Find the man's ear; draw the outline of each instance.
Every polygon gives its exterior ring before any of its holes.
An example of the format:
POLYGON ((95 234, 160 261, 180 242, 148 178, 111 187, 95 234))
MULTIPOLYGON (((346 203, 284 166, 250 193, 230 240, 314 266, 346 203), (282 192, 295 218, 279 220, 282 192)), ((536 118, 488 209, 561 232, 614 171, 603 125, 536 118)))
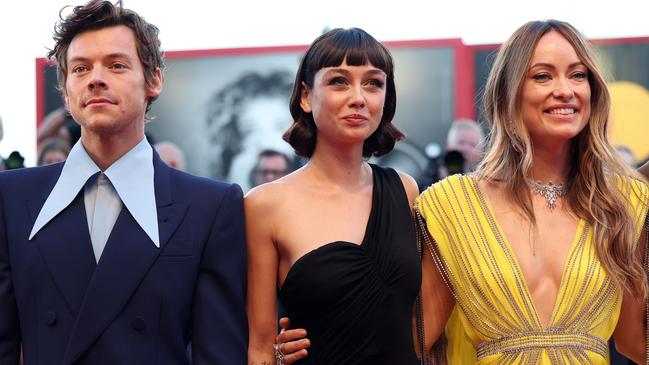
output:
POLYGON ((309 90, 307 86, 303 81, 301 84, 301 94, 300 105, 301 107, 305 113, 311 113, 312 111, 310 99, 310 94, 309 90))
POLYGON ((146 97, 155 97, 159 96, 162 91, 164 82, 164 76, 160 68, 156 68, 151 84, 146 86, 147 90, 146 97))

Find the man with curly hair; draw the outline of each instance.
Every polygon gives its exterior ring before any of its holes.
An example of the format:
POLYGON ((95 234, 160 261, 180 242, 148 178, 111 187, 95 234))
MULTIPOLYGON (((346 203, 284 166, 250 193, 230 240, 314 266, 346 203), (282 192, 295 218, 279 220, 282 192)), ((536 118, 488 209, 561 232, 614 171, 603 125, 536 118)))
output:
POLYGON ((189 364, 187 347, 190 342, 194 364, 245 364, 247 343, 247 322, 245 310, 246 256, 241 187, 185 174, 164 164, 144 136, 144 125, 150 105, 162 91, 164 63, 157 28, 132 11, 106 1, 94 0, 75 8, 56 25, 54 37, 56 43, 49 56, 56 63, 59 86, 68 110, 81 128, 81 138, 64 162, 0 175, 0 364, 18 365, 22 346, 25 364, 105 365, 189 364))

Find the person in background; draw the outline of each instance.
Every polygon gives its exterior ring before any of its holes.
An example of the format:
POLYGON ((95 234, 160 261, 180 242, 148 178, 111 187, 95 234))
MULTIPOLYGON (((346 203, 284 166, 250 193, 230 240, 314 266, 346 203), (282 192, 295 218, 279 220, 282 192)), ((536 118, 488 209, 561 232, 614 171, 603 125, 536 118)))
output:
POLYGON ((162 161, 166 163, 168 166, 181 171, 185 171, 186 167, 184 154, 180 148, 175 144, 171 142, 167 141, 163 141, 155 144, 154 147, 156 151, 159 155, 162 161))
POLYGON ((419 182, 420 189, 424 190, 429 186, 443 178, 457 174, 468 173, 474 170, 483 155, 484 140, 484 132, 478 123, 469 119, 460 119, 451 123, 447 135, 446 144, 442 153, 437 152, 435 155, 429 156, 429 160, 424 175, 420 177, 419 182))
POLYGON ((291 162, 288 156, 281 152, 274 150, 268 149, 260 152, 258 156, 256 165, 252 173, 251 186, 254 187, 266 183, 274 181, 290 173, 291 162))
POLYGON ((45 142, 40 151, 37 160, 37 166, 42 166, 65 161, 70 151, 70 147, 67 141, 63 140, 59 138, 51 138, 45 142))
POLYGON ((282 139, 282 133, 291 124, 290 115, 286 107, 286 101, 292 89, 291 75, 288 71, 271 69, 266 72, 247 72, 219 89, 209 98, 207 106, 207 122, 205 134, 209 139, 209 147, 206 158, 210 160, 210 176, 239 184, 245 191, 249 190, 250 177, 257 161, 257 156, 262 150, 271 149, 288 154, 292 152, 290 148, 282 139))
POLYGON ((40 123, 37 129, 37 144, 40 145, 44 144, 48 140, 54 138, 62 139, 72 146, 79 140, 81 131, 79 125, 74 120, 68 111, 65 106, 61 106, 48 113, 40 123))
POLYGON ((483 156, 484 150, 484 132, 478 123, 472 120, 466 119, 461 119, 452 122, 447 135, 447 139, 445 148, 446 152, 455 151, 460 152, 464 160, 463 173, 474 171, 483 156))

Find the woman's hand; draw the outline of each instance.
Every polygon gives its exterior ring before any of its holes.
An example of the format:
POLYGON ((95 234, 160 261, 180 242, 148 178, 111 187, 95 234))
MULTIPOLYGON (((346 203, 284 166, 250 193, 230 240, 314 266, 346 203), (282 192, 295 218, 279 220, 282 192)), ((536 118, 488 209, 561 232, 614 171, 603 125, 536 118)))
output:
POLYGON ((301 359, 305 358, 308 354, 307 349, 310 345, 310 341, 307 337, 306 339, 307 333, 305 329, 290 329, 290 322, 288 318, 281 318, 279 322, 281 329, 280 333, 277 335, 275 343, 276 353, 277 357, 283 357, 283 362, 285 365, 289 365, 301 359))

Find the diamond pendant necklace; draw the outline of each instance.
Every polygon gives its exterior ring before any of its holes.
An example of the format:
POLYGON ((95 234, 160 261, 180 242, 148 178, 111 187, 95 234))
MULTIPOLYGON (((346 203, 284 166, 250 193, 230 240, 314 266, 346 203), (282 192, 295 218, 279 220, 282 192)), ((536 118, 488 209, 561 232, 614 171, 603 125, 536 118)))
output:
POLYGON ((537 181, 531 180, 528 183, 533 190, 538 194, 546 199, 547 207, 552 211, 556 206, 557 198, 566 196, 566 189, 563 183, 559 184, 555 184, 551 182, 545 183, 537 181))

